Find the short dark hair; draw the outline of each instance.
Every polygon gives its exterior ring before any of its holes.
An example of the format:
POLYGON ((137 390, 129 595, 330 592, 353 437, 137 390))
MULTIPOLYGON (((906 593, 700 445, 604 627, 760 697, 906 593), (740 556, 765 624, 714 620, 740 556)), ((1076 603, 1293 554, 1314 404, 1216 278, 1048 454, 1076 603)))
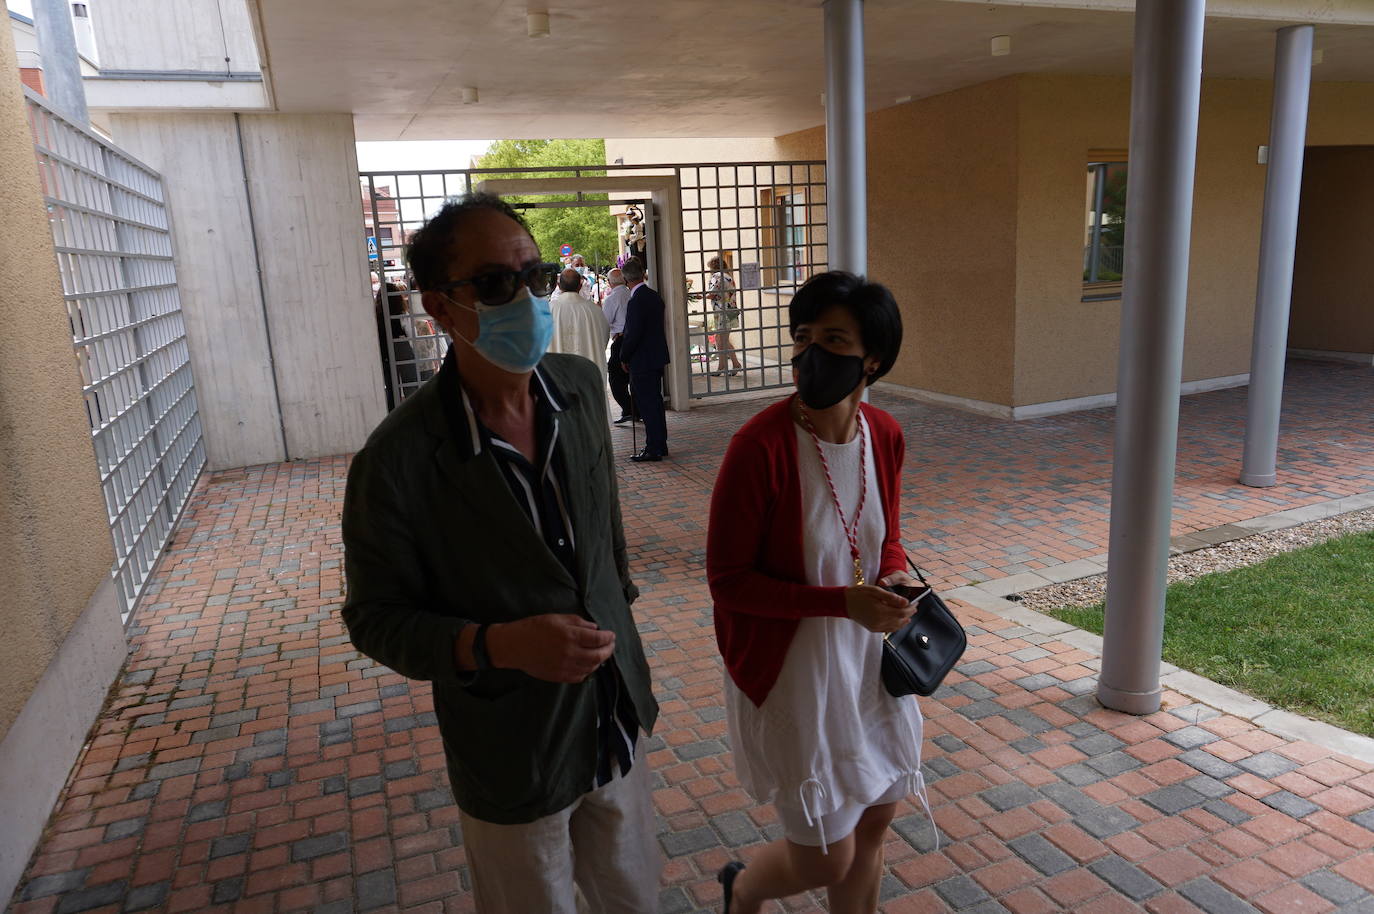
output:
POLYGON ((644 280, 646 275, 645 269, 643 263, 635 256, 631 256, 622 264, 621 269, 622 274, 628 283, 638 282, 644 280))
POLYGON ((421 290, 429 290, 447 281, 446 267, 448 259, 448 247, 466 217, 475 211, 486 210, 497 212, 514 220, 528 232, 528 225, 520 213, 497 195, 486 193, 473 193, 448 199, 438 212, 414 233, 407 247, 406 256, 417 287, 421 290))
POLYGON ((876 355, 879 359, 879 367, 866 381, 870 385, 889 372, 900 352, 903 332, 900 310, 888 288, 880 284, 867 282, 865 278, 845 271, 830 271, 813 276, 795 294, 789 306, 790 332, 794 334, 799 324, 812 322, 829 308, 838 306, 848 311, 859 325, 861 341, 866 355, 876 355))
POLYGON ((559 273, 558 286, 561 291, 568 292, 576 292, 580 290, 583 282, 582 276, 574 268, 568 268, 559 273))

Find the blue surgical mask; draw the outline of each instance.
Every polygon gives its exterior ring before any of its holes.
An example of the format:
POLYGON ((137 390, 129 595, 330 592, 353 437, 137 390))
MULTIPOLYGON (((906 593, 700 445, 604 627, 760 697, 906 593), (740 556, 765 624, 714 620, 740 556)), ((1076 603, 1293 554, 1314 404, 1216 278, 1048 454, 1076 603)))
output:
POLYGON ((553 321, 548 298, 534 296, 528 288, 522 288, 511 301, 503 305, 493 306, 480 303, 474 306, 447 299, 459 307, 475 311, 478 316, 478 335, 476 341, 464 339, 477 353, 496 366, 508 372, 518 374, 531 371, 548 349, 553 335, 553 321))

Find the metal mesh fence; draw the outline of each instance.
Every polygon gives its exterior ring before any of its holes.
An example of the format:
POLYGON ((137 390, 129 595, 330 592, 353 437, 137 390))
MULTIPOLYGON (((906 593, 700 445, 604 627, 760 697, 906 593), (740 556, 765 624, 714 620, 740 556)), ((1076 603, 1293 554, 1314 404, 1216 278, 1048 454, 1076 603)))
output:
POLYGON ((161 180, 155 172, 86 129, 67 122, 34 93, 25 92, 42 190, 48 210, 94 447, 115 547, 114 579, 128 617, 205 464, 205 452, 174 267, 172 244, 161 180))
POLYGON ((678 170, 682 191, 684 261, 688 275, 690 373, 694 397, 790 385, 791 344, 787 308, 793 294, 807 278, 828 268, 824 162, 782 162, 681 166, 678 170))
MULTIPOLYGON (((688 335, 672 358, 687 360, 693 398, 791 385, 787 306, 794 291, 809 277, 828 268, 824 163, 820 161, 625 166, 605 165, 535 169, 463 169, 417 172, 368 172, 360 175, 363 213, 377 296, 377 321, 390 402, 397 403, 431 374, 447 351, 448 339, 423 311, 419 295, 407 289, 404 243, 448 199, 489 178, 614 176, 640 174, 676 174, 680 185, 684 276, 669 280, 683 283, 687 307, 688 335), (719 268, 708 265, 718 257, 719 268)), ((609 213, 622 216, 627 200, 608 201, 609 213)))

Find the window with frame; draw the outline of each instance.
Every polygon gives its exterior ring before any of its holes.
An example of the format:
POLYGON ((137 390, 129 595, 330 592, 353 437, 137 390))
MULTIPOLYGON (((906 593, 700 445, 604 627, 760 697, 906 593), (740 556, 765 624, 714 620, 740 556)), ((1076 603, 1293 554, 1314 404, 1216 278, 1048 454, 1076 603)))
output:
POLYGON ((781 280, 785 282, 800 282, 804 277, 804 269, 807 261, 806 252, 806 225, 805 202, 801 193, 779 194, 776 201, 778 208, 778 235, 780 243, 779 260, 781 280))
POLYGON ((767 286, 799 285, 809 277, 812 264, 809 229, 808 195, 805 187, 779 187, 761 190, 760 205, 763 223, 762 256, 767 286))
POLYGON ((1123 274, 1124 236, 1126 219, 1127 163, 1122 155, 1114 161, 1098 156, 1088 163, 1086 174, 1086 210, 1083 264, 1083 301, 1120 299, 1123 274))

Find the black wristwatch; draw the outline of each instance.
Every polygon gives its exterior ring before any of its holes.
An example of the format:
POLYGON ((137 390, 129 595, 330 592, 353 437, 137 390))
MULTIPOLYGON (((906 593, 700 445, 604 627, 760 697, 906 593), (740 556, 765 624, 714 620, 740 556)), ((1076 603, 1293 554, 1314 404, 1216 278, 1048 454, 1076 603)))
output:
POLYGON ((479 671, 488 670, 492 668, 491 660, 487 649, 486 640, 489 624, 479 624, 472 643, 472 652, 475 668, 479 671))

